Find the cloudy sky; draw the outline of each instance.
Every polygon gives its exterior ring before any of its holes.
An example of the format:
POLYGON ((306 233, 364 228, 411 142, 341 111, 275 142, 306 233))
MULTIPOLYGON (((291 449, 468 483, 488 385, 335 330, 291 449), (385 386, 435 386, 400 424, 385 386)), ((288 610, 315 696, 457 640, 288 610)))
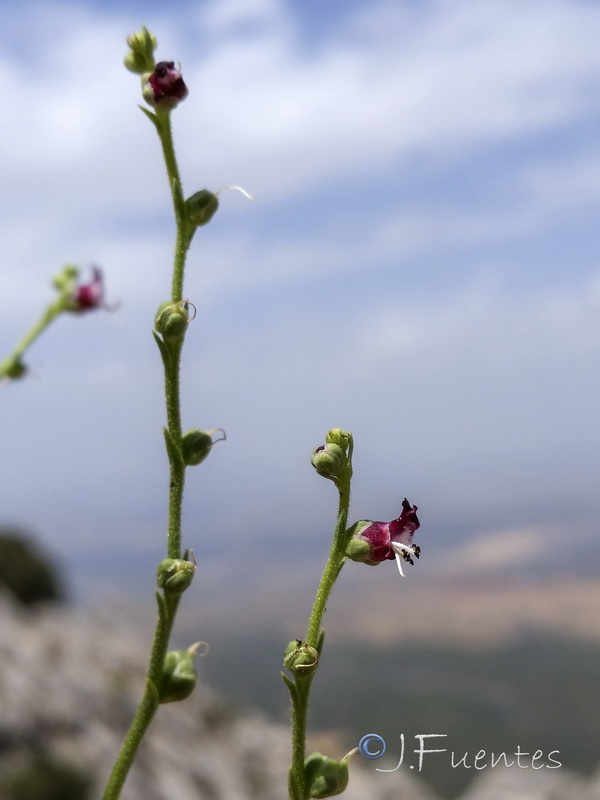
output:
POLYGON ((126 36, 144 23, 159 37, 158 58, 180 62, 191 95, 172 115, 185 192, 241 184, 257 198, 254 202, 228 191, 213 222, 195 237, 184 293, 199 309, 186 341, 183 371, 184 427, 225 428, 229 439, 188 475, 184 538, 211 579, 239 586, 250 576, 261 582, 324 561, 335 513, 335 489, 312 472, 308 457, 332 425, 347 428, 355 435, 355 482, 351 518, 392 519, 405 495, 420 508, 424 576, 445 566, 479 576, 519 564, 523 571, 550 564, 577 572, 593 560, 598 523, 600 371, 600 91, 600 6, 585 0, 425 0, 208 0, 182 3, 50 2, 1 3, 0 68, 4 90, 4 121, 0 129, 0 340, 3 357, 51 299, 50 278, 66 263, 102 266, 113 311, 60 319, 30 350, 28 380, 0 387, 2 446, 1 522, 30 529, 77 574, 76 586, 114 580, 133 587, 163 553, 168 474, 161 430, 164 420, 160 360, 150 332, 155 308, 169 295, 173 221, 157 136, 140 110, 139 80, 122 67, 126 36))

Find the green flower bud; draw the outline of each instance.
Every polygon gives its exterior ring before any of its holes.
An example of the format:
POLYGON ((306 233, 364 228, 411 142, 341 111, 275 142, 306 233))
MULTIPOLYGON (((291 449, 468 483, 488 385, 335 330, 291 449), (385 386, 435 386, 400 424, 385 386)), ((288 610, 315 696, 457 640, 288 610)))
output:
POLYGON ((315 751, 305 759, 305 783, 309 787, 308 798, 327 798, 341 793, 346 789, 349 777, 347 760, 351 754, 347 756, 341 761, 335 760, 315 751))
POLYGON ((154 50, 157 46, 157 38, 144 27, 141 31, 131 35, 127 39, 127 43, 130 49, 124 59, 125 66, 128 70, 137 74, 141 74, 153 71, 155 63, 154 56, 154 50))
POLYGON ((295 639, 290 642, 287 647, 284 654, 284 667, 290 671, 297 678, 304 678, 314 674, 317 668, 319 656, 318 651, 300 639, 295 639))
POLYGON ((181 445, 181 450, 185 465, 190 466, 198 465, 206 459, 216 441, 224 441, 226 438, 225 432, 221 429, 213 429, 209 431, 205 431, 197 429, 193 429, 185 433, 182 438, 181 445), (223 438, 214 440, 212 435, 217 432, 223 433, 223 438))
POLYGON ((219 201, 217 195, 206 189, 202 189, 186 199, 185 204, 189 221, 197 227, 205 225, 210 221, 216 212, 219 206, 219 201))
POLYGON ((334 428, 329 430, 326 436, 326 443, 338 445, 346 455, 351 446, 353 438, 351 433, 339 428, 334 428))
POLYGON ((165 558, 159 564, 157 568, 157 580, 158 586, 164 590, 166 594, 173 595, 179 595, 189 587, 192 582, 196 568, 195 560, 165 558))
POLYGON ((165 341, 175 341, 183 338, 186 332, 189 320, 189 315, 188 311, 189 305, 187 301, 173 302, 166 301, 160 305, 155 317, 155 328, 157 332, 161 333, 165 341))
POLYGON ((316 471, 322 476, 335 481, 342 475, 346 462, 346 457, 341 447, 336 444, 327 443, 316 448, 313 452, 311 458, 311 462, 316 471))
POLYGON ((80 270, 75 265, 66 265, 61 272, 52 279, 52 282, 55 288, 60 292, 70 293, 74 290, 80 270))
POLYGON ((158 690, 160 703, 174 702, 185 699, 192 693, 196 682, 197 674, 194 659, 197 647, 202 643, 196 643, 186 650, 170 651, 166 654, 158 690))

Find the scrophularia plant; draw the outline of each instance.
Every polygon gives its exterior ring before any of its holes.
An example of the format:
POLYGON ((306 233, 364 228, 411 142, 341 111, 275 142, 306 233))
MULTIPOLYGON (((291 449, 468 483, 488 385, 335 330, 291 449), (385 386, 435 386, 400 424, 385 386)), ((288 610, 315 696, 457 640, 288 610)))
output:
MULTIPOLYGON (((196 680, 194 657, 199 644, 191 645, 187 650, 171 651, 167 650, 180 599, 195 577, 196 561, 189 550, 182 551, 182 505, 186 469, 204 462, 216 442, 226 437, 221 429, 204 430, 197 428, 182 432, 179 379, 182 348, 195 312, 193 304, 184 297, 184 271, 187 254, 197 229, 207 224, 219 207, 219 193, 204 189, 185 197, 174 150, 170 114, 189 94, 179 66, 172 61, 155 61, 156 38, 145 28, 128 38, 129 51, 124 59, 127 69, 141 76, 142 96, 150 108, 139 106, 157 131, 162 147, 176 224, 176 236, 170 298, 161 302, 155 315, 153 332, 163 365, 167 424, 163 430, 169 466, 167 555, 157 566, 157 619, 143 695, 107 783, 102 800, 126 800, 121 790, 145 733, 161 704, 184 700, 193 692, 196 680)), ((355 749, 339 760, 320 753, 306 754, 307 714, 311 687, 322 655, 324 636, 322 623, 326 605, 334 584, 347 559, 372 565, 395 559, 401 576, 403 562, 413 565, 421 550, 412 541, 419 524, 416 507, 404 498, 398 518, 388 522, 362 520, 349 527, 348 520, 352 474, 353 435, 335 427, 326 434, 325 442, 312 452, 311 462, 318 474, 334 483, 338 493, 338 511, 330 551, 317 591, 305 636, 291 641, 285 651, 281 676, 289 691, 291 700, 291 762, 288 781, 289 800, 324 798, 342 793, 348 784, 348 762, 355 749)), ((105 305, 101 271, 95 267, 90 283, 79 283, 77 268, 68 265, 54 281, 59 296, 0 366, 0 378, 11 379, 22 377, 26 369, 21 357, 35 338, 62 312, 80 313, 105 305)))

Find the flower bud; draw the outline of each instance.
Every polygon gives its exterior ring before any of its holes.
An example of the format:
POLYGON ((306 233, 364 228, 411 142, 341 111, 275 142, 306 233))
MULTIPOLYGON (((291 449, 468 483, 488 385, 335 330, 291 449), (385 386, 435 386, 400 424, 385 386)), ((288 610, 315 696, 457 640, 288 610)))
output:
POLYGON ((148 72, 152 72, 154 68, 154 50, 157 46, 157 42, 156 37, 147 30, 144 25, 141 31, 131 35, 127 39, 127 43, 130 49, 124 59, 125 66, 130 71, 141 75, 148 72))
POLYGON ((332 444, 338 445, 343 451, 345 455, 351 446, 353 437, 351 433, 339 428, 334 428, 329 430, 326 436, 326 442, 332 444))
POLYGON ((200 464, 207 457, 216 441, 223 441, 226 437, 225 432, 221 429, 213 429, 209 431, 205 431, 197 429, 193 429, 183 435, 181 443, 181 451, 183 456, 184 462, 187 466, 192 466, 200 464), (213 434, 219 431, 224 434, 222 439, 213 440, 213 434))
POLYGON ((143 83, 143 93, 144 99, 158 110, 169 111, 188 95, 188 91, 179 69, 175 68, 174 62, 163 62, 156 63, 151 73, 147 75, 143 83))
POLYGON ((164 590, 166 594, 173 595, 178 595, 182 593, 191 585, 196 569, 196 562, 185 559, 175 559, 165 558, 159 564, 157 568, 157 580, 158 586, 164 590))
POLYGON ((166 654, 158 690, 160 703, 167 703, 186 699, 192 692, 196 682, 197 674, 194 659, 197 644, 186 650, 170 651, 166 654))
POLYGON ((339 762, 315 751, 306 758, 304 767, 306 784, 309 798, 327 798, 341 793, 346 789, 349 779, 347 757, 339 762))
POLYGON ((327 443, 316 448, 313 452, 311 458, 311 463, 319 475, 334 481, 342 475, 345 466, 346 460, 344 452, 338 444, 327 443))
POLYGON ((188 219, 192 224, 198 227, 205 225, 210 221, 216 212, 219 206, 218 196, 209 190, 204 189, 195 193, 186 199, 185 203, 188 219))
POLYGON ((284 667, 290 671, 297 678, 301 678, 311 676, 317 670, 319 654, 316 649, 300 639, 295 639, 290 642, 287 647, 284 654, 284 667))
POLYGON ((69 264, 64 267, 61 273, 53 277, 52 282, 55 288, 60 292, 69 292, 73 290, 80 272, 76 266, 69 264))
POLYGON ((183 338, 187 329, 189 320, 188 305, 187 301, 176 302, 176 303, 165 301, 160 305, 155 317, 155 328, 157 332, 161 333, 165 341, 175 341, 183 338))

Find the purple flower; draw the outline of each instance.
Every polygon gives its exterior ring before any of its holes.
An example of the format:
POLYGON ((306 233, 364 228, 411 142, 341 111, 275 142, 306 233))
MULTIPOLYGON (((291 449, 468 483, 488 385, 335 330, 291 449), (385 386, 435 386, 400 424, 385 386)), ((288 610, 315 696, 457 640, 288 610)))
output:
POLYGON ((404 576, 402 569, 402 561, 413 564, 413 556, 418 558, 420 554, 420 547, 413 545, 414 532, 419 528, 420 524, 416 512, 418 507, 410 505, 406 497, 402 503, 402 511, 399 517, 391 522, 365 521, 358 523, 354 528, 353 534, 348 544, 346 552, 347 556, 353 560, 375 565, 385 560, 396 560, 400 574, 404 576))
POLYGON ((162 109, 170 109, 187 96, 188 90, 182 77, 180 70, 175 68, 174 62, 159 62, 146 80, 146 85, 144 89, 144 97, 150 104, 162 109))
POLYGON ((86 284, 80 284, 75 289, 72 300, 73 304, 71 310, 80 312, 95 309, 103 305, 104 295, 104 289, 102 271, 97 267, 92 267, 92 278, 90 282, 86 284))

